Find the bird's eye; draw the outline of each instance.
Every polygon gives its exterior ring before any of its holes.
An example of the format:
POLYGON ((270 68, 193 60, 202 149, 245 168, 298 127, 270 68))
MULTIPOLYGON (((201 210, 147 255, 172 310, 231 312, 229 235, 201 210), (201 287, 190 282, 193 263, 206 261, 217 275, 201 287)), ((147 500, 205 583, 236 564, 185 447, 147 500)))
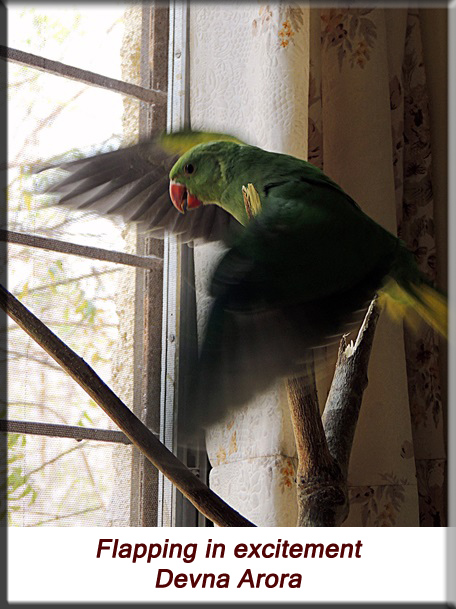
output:
POLYGON ((184 171, 186 175, 188 175, 192 174, 195 170, 194 165, 190 163, 184 166, 184 171))

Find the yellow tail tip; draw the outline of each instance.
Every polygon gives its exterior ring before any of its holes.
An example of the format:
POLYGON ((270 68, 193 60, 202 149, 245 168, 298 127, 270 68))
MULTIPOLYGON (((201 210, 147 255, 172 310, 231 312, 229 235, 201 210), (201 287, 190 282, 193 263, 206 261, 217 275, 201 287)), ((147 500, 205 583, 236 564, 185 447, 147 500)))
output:
POLYGON ((419 317, 446 339, 448 338, 448 307, 446 297, 427 284, 413 285, 410 290, 405 288, 400 285, 393 279, 389 280, 379 293, 379 302, 388 312, 395 319, 404 319, 415 331, 419 328, 419 317))

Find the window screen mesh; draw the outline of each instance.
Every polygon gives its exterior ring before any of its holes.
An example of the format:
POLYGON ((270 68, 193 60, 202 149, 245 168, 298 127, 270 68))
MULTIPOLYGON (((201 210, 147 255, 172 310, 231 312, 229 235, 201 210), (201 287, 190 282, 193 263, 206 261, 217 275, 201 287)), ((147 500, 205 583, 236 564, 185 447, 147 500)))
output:
MULTIPOLYGON (((50 197, 31 194, 33 180, 46 182, 46 173, 32 179, 30 170, 59 154, 71 158, 114 148, 137 137, 139 104, 114 93, 14 64, 8 64, 9 99, 8 126, 8 213, 9 229, 107 249, 135 252, 136 234, 118 221, 49 206, 50 197)), ((66 343, 84 358, 129 407, 133 408, 135 295, 136 269, 71 255, 11 244, 8 248, 8 288, 66 343)), ((132 447, 112 443, 18 434, 8 434, 8 492, 10 524, 18 526, 78 526, 129 525, 132 447)), ((114 6, 40 7, 14 4, 9 9, 9 46, 128 81, 123 64, 130 62, 132 50, 128 22, 133 11, 118 3, 114 6)), ((116 426, 73 380, 32 340, 8 318, 1 331, 8 334, 8 417, 12 419, 112 429, 116 426)))
POLYGON ((30 3, 15 2, 8 9, 8 45, 19 50, 38 55, 113 78, 129 81, 135 81, 135 76, 121 71, 121 51, 125 35, 125 13, 126 3, 81 3, 68 7, 63 4, 38 4, 32 7, 30 3))

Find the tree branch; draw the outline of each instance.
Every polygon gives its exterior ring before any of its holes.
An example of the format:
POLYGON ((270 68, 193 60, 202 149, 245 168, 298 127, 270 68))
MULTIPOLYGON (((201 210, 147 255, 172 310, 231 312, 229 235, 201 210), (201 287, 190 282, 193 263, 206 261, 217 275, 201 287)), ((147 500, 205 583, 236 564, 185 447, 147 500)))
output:
POLYGON ((298 458, 297 484, 298 506, 298 526, 340 526, 348 516, 349 510, 347 478, 350 455, 364 391, 368 383, 367 370, 376 326, 380 311, 375 298, 371 303, 354 344, 347 345, 345 335, 341 341, 335 371, 322 418, 320 414, 313 365, 308 365, 304 375, 298 379, 288 379, 287 384, 290 410, 294 429, 298 458))
POLYGON ((154 435, 109 388, 86 362, 75 353, 10 293, 0 284, 0 305, 6 313, 20 325, 90 396, 110 417, 157 469, 161 471, 199 511, 216 524, 223 527, 240 526, 255 526, 233 509, 203 483, 157 439, 154 435))
POLYGON ((322 419, 329 450, 338 463, 345 477, 347 477, 350 455, 364 391, 368 383, 367 371, 376 327, 380 311, 378 303, 375 298, 371 303, 365 317, 354 344, 347 345, 344 335, 340 343, 337 362, 333 379, 327 399, 322 419))
POLYGON ((341 473, 339 466, 329 451, 320 415, 313 364, 309 364, 303 376, 299 378, 288 379, 287 384, 288 397, 295 438, 298 457, 297 484, 298 510, 298 521, 297 526, 336 526, 342 515, 346 517, 347 510, 346 483, 341 473))

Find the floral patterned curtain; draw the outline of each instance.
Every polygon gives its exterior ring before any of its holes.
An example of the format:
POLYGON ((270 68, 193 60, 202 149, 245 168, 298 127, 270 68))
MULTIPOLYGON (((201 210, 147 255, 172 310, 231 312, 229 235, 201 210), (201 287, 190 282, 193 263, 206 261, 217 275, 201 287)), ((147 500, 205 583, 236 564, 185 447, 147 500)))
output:
MULTIPOLYGON (((435 280, 435 251, 431 167, 432 163, 429 124, 429 113, 418 10, 402 9, 377 10, 367 9, 335 9, 318 11, 320 39, 316 53, 327 69, 328 62, 333 62, 333 70, 327 70, 324 77, 314 74, 317 70, 311 69, 309 96, 309 160, 330 172, 337 160, 333 158, 326 165, 323 133, 326 127, 321 115, 321 106, 328 102, 331 111, 341 118, 345 100, 358 109, 357 99, 359 95, 372 107, 364 118, 360 116, 358 122, 370 123, 369 128, 378 137, 388 140, 388 118, 391 124, 392 156, 390 162, 393 171, 398 234, 414 253, 420 268, 431 280, 435 280), (381 66, 376 65, 377 76, 368 73, 369 66, 383 53, 383 59, 383 68, 388 70, 389 87, 380 93, 371 78, 381 79, 381 66), (380 126, 379 99, 381 94, 389 96, 390 117, 384 117, 380 126)), ((438 340, 431 328, 423 328, 420 335, 404 329, 408 387, 413 442, 404 439, 400 456, 405 459, 414 456, 418 483, 420 524, 424 526, 440 526, 444 524, 445 501, 444 488, 445 455, 443 441, 442 405, 440 392, 438 366, 438 340)), ((352 500, 362 505, 363 524, 394 524, 403 498, 405 481, 392 472, 383 472, 384 480, 394 484, 388 487, 368 485, 363 489, 352 489, 352 500), (391 499, 382 510, 378 501, 388 494, 391 499)), ((345 141, 338 144, 341 152, 347 147, 357 147, 356 136, 351 130, 343 136, 345 141)), ((328 138, 333 140, 337 126, 330 122, 328 138)), ((374 169, 367 173, 368 180, 380 167, 376 163, 374 169)), ((387 205, 385 200, 379 212, 387 205)))
MULTIPOLYGON (((418 11, 409 9, 338 8, 324 9, 281 3, 257 4, 240 2, 232 4, 195 4, 191 6, 191 126, 230 131, 250 142, 276 151, 291 153, 320 166, 356 200, 368 214, 391 231, 398 232, 414 252, 422 270, 434 280, 435 262, 429 121, 418 11)), ((443 474, 445 465, 441 403, 438 374, 438 342, 430 329, 419 335, 406 332, 383 315, 377 330, 364 402, 355 440, 349 474, 351 509, 346 526, 438 526, 444 524, 443 474)), ((213 466, 211 484, 232 505, 261 526, 294 526, 296 517, 294 479, 296 456, 285 396, 280 382, 274 391, 259 397, 227 424, 215 426, 208 435, 208 453, 213 466)), ((196 247, 200 329, 203 325, 208 304, 203 287, 219 254, 212 246, 196 247)), ((323 403, 328 382, 328 374, 319 381, 319 394, 323 403)), ((328 353, 329 371, 333 361, 328 353)))
MULTIPOLYGON (((404 58, 401 75, 397 75, 391 82, 391 104, 393 135, 393 149, 397 199, 398 233, 414 254, 421 270, 431 281, 436 281, 436 251, 433 214, 432 166, 429 107, 421 43, 419 13, 410 9, 408 13, 404 58)), ((421 526, 446 526, 445 476, 446 458, 444 446, 444 426, 438 362, 439 344, 438 336, 430 329, 426 329, 420 336, 405 331, 405 339, 409 397, 418 485, 421 526)))

